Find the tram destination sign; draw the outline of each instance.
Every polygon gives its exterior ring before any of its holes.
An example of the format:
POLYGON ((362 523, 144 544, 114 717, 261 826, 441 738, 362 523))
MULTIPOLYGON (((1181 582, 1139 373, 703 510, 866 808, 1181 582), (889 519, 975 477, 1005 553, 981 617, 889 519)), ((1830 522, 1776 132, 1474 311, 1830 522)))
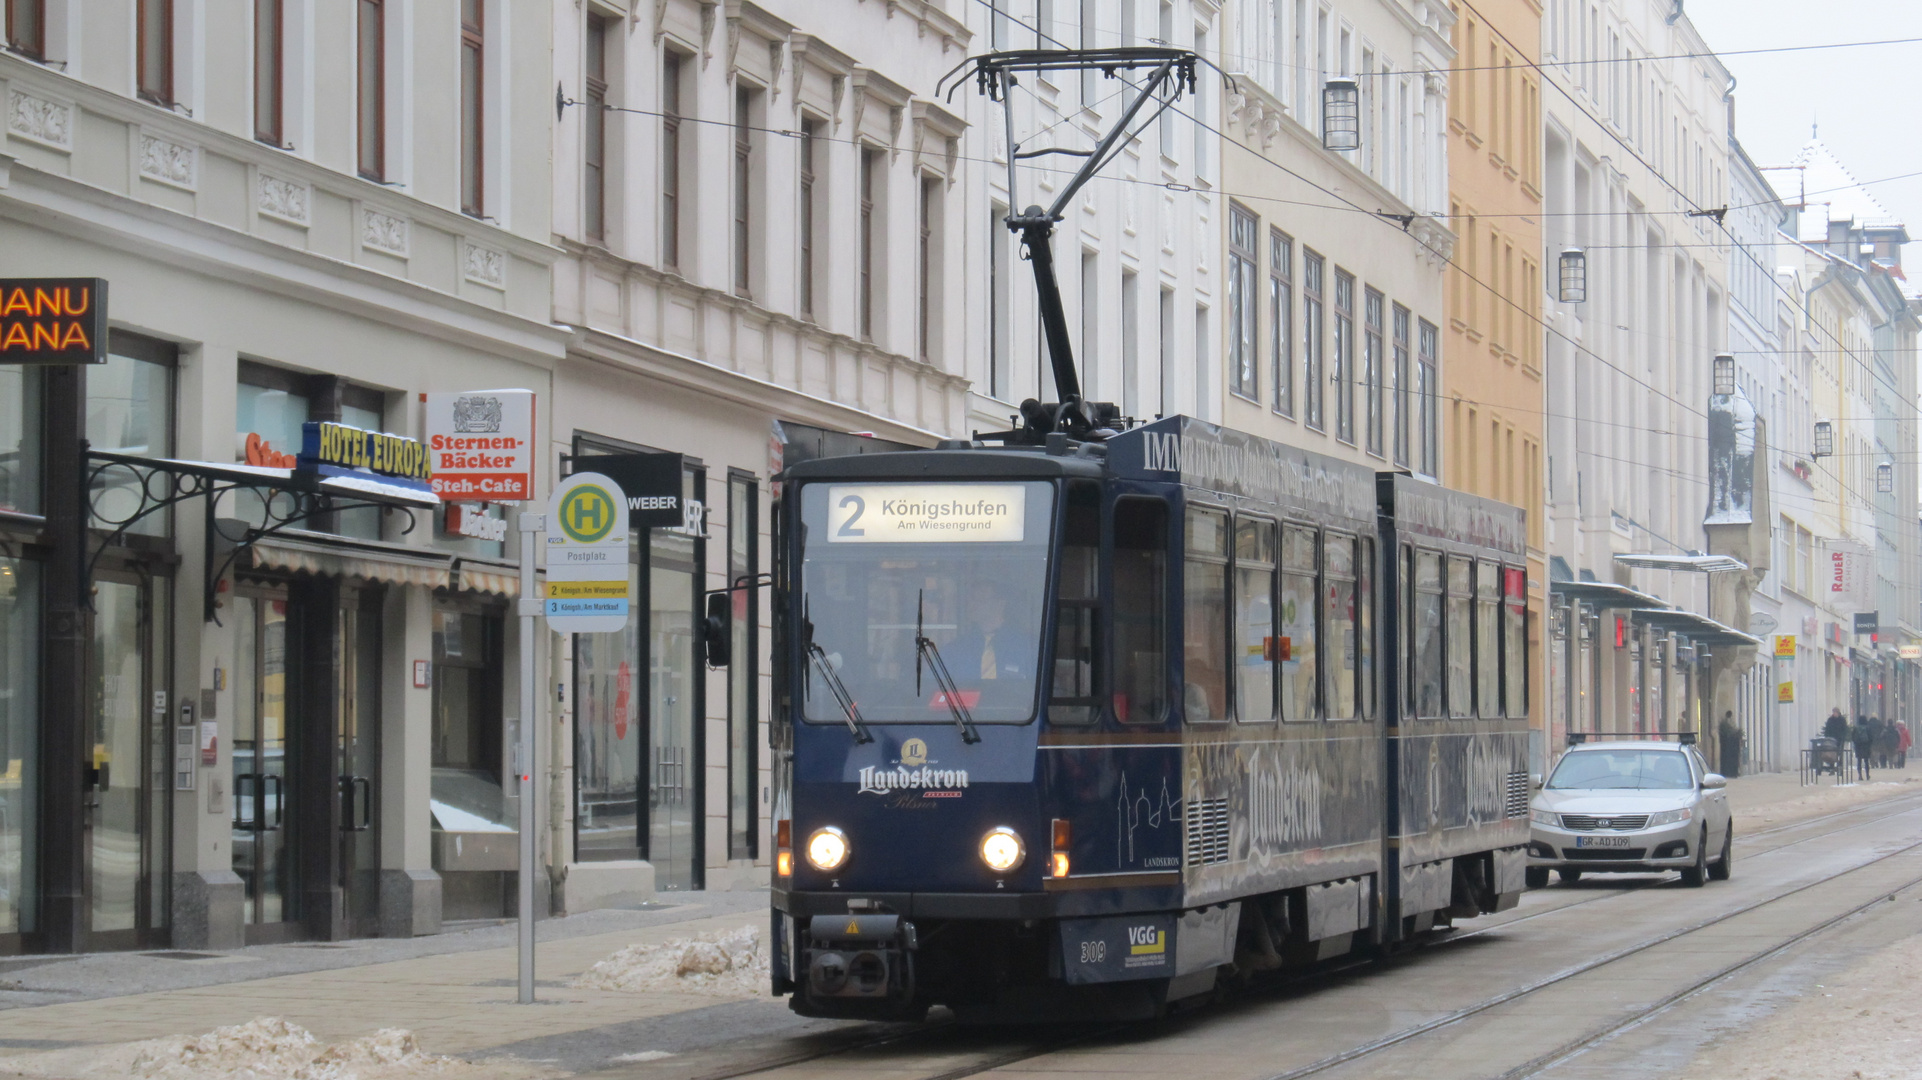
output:
POLYGON ((104 364, 107 358, 107 281, 95 278, 60 278, 56 279, 0 279, 0 364, 104 364))
POLYGON ((559 483, 549 501, 545 549, 547 576, 543 591, 543 612, 552 630, 564 633, 609 633, 624 630, 630 614, 629 520, 623 491, 611 478, 596 472, 579 472, 559 483))
POLYGON ((829 485, 829 539, 831 543, 912 543, 965 542, 969 543, 1020 542, 1024 539, 1026 489, 1020 484, 975 484, 931 483, 899 484, 829 485))

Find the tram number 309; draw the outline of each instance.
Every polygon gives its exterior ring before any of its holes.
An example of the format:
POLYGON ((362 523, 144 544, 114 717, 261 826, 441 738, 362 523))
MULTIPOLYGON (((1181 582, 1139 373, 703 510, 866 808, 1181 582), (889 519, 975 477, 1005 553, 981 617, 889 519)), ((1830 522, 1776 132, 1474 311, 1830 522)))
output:
POLYGON ((1090 963, 1103 963, 1106 958, 1107 944, 1105 940, 1080 941, 1080 962, 1085 964, 1090 963))

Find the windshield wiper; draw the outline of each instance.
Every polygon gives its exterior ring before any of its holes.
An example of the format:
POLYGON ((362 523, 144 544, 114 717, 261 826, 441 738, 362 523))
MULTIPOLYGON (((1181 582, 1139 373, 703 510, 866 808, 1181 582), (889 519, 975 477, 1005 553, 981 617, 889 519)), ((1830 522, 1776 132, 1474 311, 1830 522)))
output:
POLYGON ((804 612, 808 640, 806 648, 811 662, 821 673, 824 681, 842 709, 849 729, 858 745, 873 742, 873 736, 867 732, 856 703, 830 662, 826 653, 813 638, 811 621, 804 612))
POLYGON ((923 634, 925 590, 920 590, 917 601, 916 650, 916 693, 918 698, 922 689, 921 676, 924 659, 931 671, 953 718, 961 732, 965 745, 980 742, 980 736, 934 641, 923 634))

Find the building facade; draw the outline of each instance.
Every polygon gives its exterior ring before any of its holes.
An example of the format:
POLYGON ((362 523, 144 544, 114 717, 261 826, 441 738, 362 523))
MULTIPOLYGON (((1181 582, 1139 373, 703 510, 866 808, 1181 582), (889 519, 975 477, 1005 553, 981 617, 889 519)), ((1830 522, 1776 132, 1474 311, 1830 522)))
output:
POLYGON ((515 687, 497 660, 517 643, 504 611, 514 590, 504 544, 449 533, 431 498, 345 497, 293 462, 309 421, 361 432, 419 435, 422 393, 486 385, 550 390, 567 334, 551 325, 551 210, 543 161, 551 116, 546 13, 496 0, 409 12, 398 4, 257 3, 236 20, 190 4, 83 5, 9 2, 10 51, 0 59, 6 126, 0 149, 0 276, 104 279, 110 331, 105 365, 0 370, 0 407, 7 432, 5 778, 0 784, 0 950, 59 951, 432 932, 464 906, 500 914, 506 892, 498 865, 437 873, 436 827, 462 814, 498 831, 519 793, 499 737, 515 687))
POLYGON ((1447 451, 1442 475, 1448 486, 1509 502, 1526 510, 1529 541, 1530 715, 1538 736, 1532 752, 1539 773, 1553 734, 1545 728, 1548 650, 1541 647, 1549 577, 1544 542, 1544 405, 1542 311, 1544 296, 1540 49, 1543 21, 1537 0, 1490 0, 1474 7, 1456 6, 1455 45, 1448 116, 1448 221, 1461 238, 1448 274, 1442 425, 1447 451))

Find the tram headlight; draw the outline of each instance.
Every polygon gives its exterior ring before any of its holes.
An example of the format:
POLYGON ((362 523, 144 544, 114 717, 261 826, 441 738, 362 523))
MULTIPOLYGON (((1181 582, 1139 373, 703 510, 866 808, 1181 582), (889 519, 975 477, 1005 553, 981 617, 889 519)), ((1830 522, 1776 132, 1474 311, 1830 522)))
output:
POLYGON ((1006 873, 1019 867, 1025 859, 1025 846, 1013 829, 1005 826, 997 826, 983 836, 979 848, 982 859, 989 868, 999 873, 1006 873))
POLYGON ((845 864, 849 853, 849 845, 845 833, 837 827, 827 826, 815 830, 809 837, 806 849, 806 859, 815 869, 826 872, 838 869, 845 864))

